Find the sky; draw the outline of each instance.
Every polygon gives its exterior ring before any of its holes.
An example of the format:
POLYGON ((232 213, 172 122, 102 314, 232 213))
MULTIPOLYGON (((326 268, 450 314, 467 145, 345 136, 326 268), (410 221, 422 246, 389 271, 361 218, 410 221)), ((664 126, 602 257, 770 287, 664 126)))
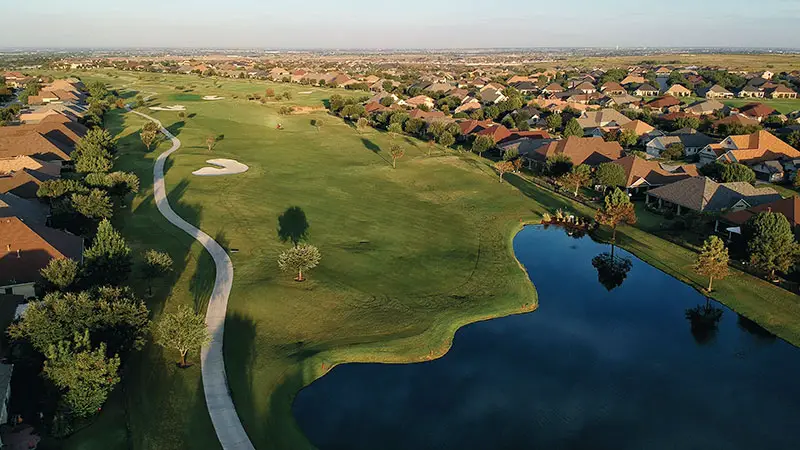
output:
POLYGON ((202 47, 225 48, 363 48, 367 49, 420 48, 615 47, 767 47, 800 48, 800 31, 796 29, 800 13, 800 0, 678 0, 666 1, 638 0, 570 0, 566 1, 514 0, 222 0, 39 0, 17 1, 3 12, 7 18, 0 29, 0 47, 202 47))

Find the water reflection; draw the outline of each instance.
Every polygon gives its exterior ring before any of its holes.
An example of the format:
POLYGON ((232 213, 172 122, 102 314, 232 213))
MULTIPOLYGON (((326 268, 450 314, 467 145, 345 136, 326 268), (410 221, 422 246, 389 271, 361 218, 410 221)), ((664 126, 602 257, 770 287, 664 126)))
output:
POLYGON ((722 309, 716 307, 711 304, 707 297, 705 304, 698 305, 693 308, 686 309, 685 314, 686 319, 690 322, 692 335, 697 343, 702 345, 711 342, 716 336, 723 313, 722 309))
POLYGON ((632 267, 632 262, 629 258, 616 256, 614 254, 613 245, 610 253, 606 252, 599 254, 592 259, 592 265, 597 270, 598 280, 609 292, 622 285, 629 273, 632 267))

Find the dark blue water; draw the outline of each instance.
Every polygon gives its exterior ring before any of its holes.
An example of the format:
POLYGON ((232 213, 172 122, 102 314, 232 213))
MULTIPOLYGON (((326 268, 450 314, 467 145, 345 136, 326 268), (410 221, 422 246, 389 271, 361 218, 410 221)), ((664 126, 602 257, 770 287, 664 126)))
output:
POLYGON ((299 393, 293 406, 295 418, 312 443, 325 449, 800 449, 800 351, 714 301, 709 302, 695 290, 617 248, 615 258, 595 259, 610 248, 586 238, 574 239, 558 228, 526 227, 513 241, 517 257, 525 266, 539 293, 539 309, 532 313, 473 324, 457 331, 452 349, 441 360, 407 365, 356 364, 340 365, 299 393), (687 320, 687 310, 697 307, 697 313, 687 320), (600 284, 596 265, 603 269, 600 284))

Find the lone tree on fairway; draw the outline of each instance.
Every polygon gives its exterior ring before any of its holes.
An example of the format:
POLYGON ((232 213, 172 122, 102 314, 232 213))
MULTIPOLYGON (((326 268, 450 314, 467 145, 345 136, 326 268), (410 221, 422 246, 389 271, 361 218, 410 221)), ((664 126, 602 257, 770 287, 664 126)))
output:
POLYGON ((405 152, 402 147, 397 144, 390 144, 389 154, 392 160, 392 167, 396 169, 396 161, 404 156, 405 152))
POLYGON ((152 249, 148 249, 144 255, 144 265, 143 270, 148 282, 148 294, 152 296, 152 279, 163 276, 169 272, 172 271, 173 261, 169 254, 152 249))
POLYGON ((573 193, 576 197, 581 186, 586 186, 591 180, 591 171, 590 167, 584 164, 582 164, 576 167, 573 167, 571 171, 563 175, 560 180, 565 185, 575 188, 573 193))
POLYGON ((477 153, 482 158, 482 153, 492 148, 495 144, 492 138, 488 136, 482 135, 478 135, 475 139, 472 144, 471 152, 477 153))
POLYGON ((571 118, 565 127, 563 134, 564 138, 567 138, 572 136, 577 137, 583 137, 584 133, 583 129, 575 118, 571 118))
POLYGON ((494 164, 494 169, 498 171, 499 177, 499 181, 501 184, 504 180, 504 174, 509 172, 513 172, 515 169, 513 162, 509 161, 499 161, 494 164))
POLYGON ((280 215, 278 219, 278 237, 283 242, 287 242, 291 241, 294 246, 297 246, 300 242, 308 237, 309 224, 306 216, 301 207, 294 206, 289 208, 280 215))
POLYGON ((631 225, 636 223, 636 217, 634 207, 626 193, 618 188, 615 188, 605 199, 604 208, 596 213, 596 220, 600 223, 612 227, 612 242, 616 242, 616 231, 618 224, 623 223, 631 225))
POLYGON ((308 244, 300 244, 286 250, 279 255, 278 261, 278 265, 281 270, 286 271, 297 272, 298 274, 294 281, 304 281, 303 272, 311 269, 315 267, 319 264, 321 257, 319 250, 315 246, 308 244))
POLYGON ((60 291, 64 291, 74 284, 79 272, 79 265, 75 260, 68 258, 51 259, 47 266, 40 271, 41 275, 51 286, 60 291))
POLYGON ((157 143, 157 141, 160 135, 160 130, 158 125, 154 122, 148 121, 142 128, 140 132, 140 138, 143 143, 149 152, 152 148, 153 144, 157 143))
POLYGON ((788 221, 783 214, 772 212, 761 212, 748 220, 744 229, 749 251, 751 264, 757 268, 769 273, 774 278, 776 271, 787 272, 791 266, 795 263, 800 252, 800 247, 795 239, 788 221))
POLYGON ((51 345, 46 353, 46 360, 44 364, 43 374, 59 388, 65 391, 63 399, 72 414, 80 418, 88 417, 98 412, 113 388, 120 380, 118 373, 120 358, 116 355, 110 358, 106 356, 106 343, 101 343, 97 349, 92 349, 89 336, 89 331, 85 330, 83 335, 76 332, 73 341, 61 341, 56 345, 51 345))
POLYGON ((206 145, 208 149, 209 152, 212 152, 217 142, 217 137, 213 136, 214 135, 209 135, 206 139, 206 145))
POLYGON ((694 269, 698 274, 709 278, 709 282, 707 291, 712 292, 712 284, 715 278, 722 279, 728 275, 729 271, 728 265, 729 259, 728 250, 721 239, 717 236, 712 235, 705 241, 701 251, 697 258, 694 269))
POLYGON ((181 305, 176 312, 165 314, 155 325, 156 342, 160 345, 177 350, 181 356, 179 367, 183 368, 187 367, 187 353, 193 350, 197 350, 210 341, 211 337, 206 326, 202 315, 194 312, 189 306, 181 305))

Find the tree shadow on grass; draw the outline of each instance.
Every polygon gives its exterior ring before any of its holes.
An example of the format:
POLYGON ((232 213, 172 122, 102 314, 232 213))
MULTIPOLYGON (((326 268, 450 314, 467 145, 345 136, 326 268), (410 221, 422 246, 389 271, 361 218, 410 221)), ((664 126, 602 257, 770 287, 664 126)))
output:
POLYGON ((569 210, 575 209, 575 205, 554 193, 551 193, 537 186, 533 183, 513 173, 505 175, 505 181, 515 187, 523 194, 539 203, 544 207, 544 211, 534 211, 539 213, 546 212, 552 212, 558 209, 569 210))
POLYGON ((308 231, 310 226, 305 213, 301 207, 293 206, 284 211, 278 218, 278 225, 277 232, 279 239, 283 242, 290 242, 296 246, 301 241, 308 238, 308 231))
POLYGON ((225 345, 224 358, 228 376, 229 390, 238 415, 248 430, 261 428, 259 424, 247 423, 251 421, 258 421, 260 417, 253 400, 256 388, 253 382, 253 371, 256 364, 256 350, 255 346, 257 331, 256 323, 253 319, 237 312, 235 312, 226 316, 224 339, 225 345))
MULTIPOLYGON (((207 306, 214 288, 216 277, 216 265, 210 254, 204 250, 199 258, 196 270, 190 281, 190 289, 193 299, 193 304, 195 311, 200 312, 204 311, 207 306)), ((213 239, 227 252, 229 252, 229 243, 223 231, 219 232, 213 239)))
POLYGON ((177 137, 178 136, 185 125, 185 121, 180 121, 174 122, 174 123, 166 127, 166 128, 172 135, 177 137))
POLYGON ((391 162, 387 158, 383 156, 381 147, 374 143, 372 140, 361 137, 361 141, 364 147, 381 157, 387 164, 391 165, 391 162))

